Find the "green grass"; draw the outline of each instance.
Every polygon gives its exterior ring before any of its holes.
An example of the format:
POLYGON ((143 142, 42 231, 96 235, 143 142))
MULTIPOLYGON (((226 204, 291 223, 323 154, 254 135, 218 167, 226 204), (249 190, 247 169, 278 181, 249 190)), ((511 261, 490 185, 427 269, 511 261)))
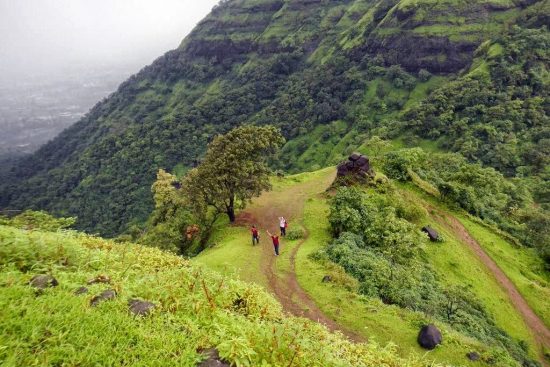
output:
MULTIPOLYGON (((348 329, 357 332, 370 340, 374 340, 383 344, 391 342, 397 344, 400 355, 421 354, 426 352, 417 345, 416 339, 419 329, 423 324, 434 321, 422 314, 383 304, 380 300, 367 298, 357 294, 354 289, 345 289, 355 282, 344 275, 343 271, 332 264, 320 263, 309 258, 310 254, 314 253, 325 246, 330 240, 327 217, 319 213, 328 214, 328 205, 324 199, 314 199, 307 202, 304 214, 304 222, 311 234, 298 253, 296 265, 298 279, 300 284, 308 293, 324 313, 348 329), (338 281, 334 283, 322 283, 321 279, 326 275, 330 275, 338 281)), ((485 346, 474 340, 452 331, 447 327, 436 322, 443 332, 445 342, 435 350, 427 353, 426 357, 440 363, 450 363, 454 365, 461 365, 466 363, 465 354, 473 350, 481 351, 481 355, 488 352, 485 346)))
POLYGON ((121 244, 73 232, 30 232, 0 225, 0 365, 5 366, 196 366, 203 358, 200 353, 201 348, 217 348, 224 359, 236 366, 356 366, 421 367, 429 364, 415 360, 403 360, 397 357, 392 347, 382 348, 373 343, 354 345, 313 322, 283 315, 279 304, 259 288, 195 266, 179 257, 154 249, 131 244, 121 244), (59 285, 37 294, 28 284, 33 274, 50 273, 59 281, 59 285), (139 298, 154 302, 156 307, 148 317, 133 317, 128 310, 128 299, 139 298), (77 296, 73 290, 100 274, 109 275, 112 285, 98 284, 88 286, 89 294, 77 296), (117 298, 91 308, 90 299, 107 287, 117 290, 117 298))
MULTIPOLYGON (((419 189, 413 188, 409 185, 403 185, 418 196, 418 200, 425 200, 431 204, 437 206, 459 220, 473 237, 514 284, 530 306, 550 328, 550 274, 544 270, 544 264, 534 249, 515 246, 498 234, 496 230, 482 224, 460 211, 452 211, 439 205, 436 199, 425 193, 421 193, 419 189)), ((498 303, 488 301, 488 307, 493 307, 493 313, 502 327, 512 335, 527 340, 527 336, 525 332, 525 327, 517 314, 505 312, 500 315, 501 309, 498 303)), ((494 294, 503 294, 499 289, 493 289, 494 294)), ((484 288, 478 286, 482 298, 484 288)), ((469 276, 475 279, 475 275, 469 276)))
POLYGON ((206 266, 221 273, 237 277, 243 281, 252 282, 263 286, 267 286, 267 279, 265 274, 261 268, 261 246, 265 246, 267 240, 263 238, 260 245, 252 246, 251 235, 248 228, 236 227, 228 227, 218 229, 211 240, 213 246, 200 253, 193 261, 206 266))
MULTIPOLYGON (((403 356, 417 355, 425 352, 416 343, 417 332, 422 324, 435 321, 422 314, 383 304, 380 300, 367 298, 357 293, 357 282, 336 265, 326 261, 313 260, 310 256, 330 242, 327 219, 328 205, 325 198, 316 194, 321 191, 320 184, 334 168, 329 168, 322 170, 273 180, 274 186, 273 197, 280 198, 290 193, 298 185, 310 183, 305 190, 305 206, 302 218, 293 218, 293 225, 303 225, 309 231, 309 236, 301 246, 296 259, 296 272, 299 283, 324 313, 346 329, 383 344, 393 343, 398 346, 397 352, 403 356), (321 283, 322 278, 326 275, 332 275, 332 283, 321 283)), ((437 272, 445 284, 467 285, 495 319, 497 324, 517 339, 525 340, 532 345, 533 339, 521 318, 490 274, 485 271, 473 253, 450 233, 436 224, 432 224, 448 239, 443 244, 429 245, 426 249, 427 259, 437 272)), ((216 246, 202 254, 194 261, 209 266, 226 274, 236 274, 241 278, 265 285, 265 270, 258 266, 261 262, 256 248, 250 247, 247 229, 231 227, 216 233, 216 246), (259 269, 259 274, 253 273, 259 269)), ((494 352, 477 341, 454 331, 444 324, 436 322, 443 331, 445 341, 443 345, 426 355, 439 363, 466 364, 465 353, 475 350, 486 356, 494 352)), ((289 254, 299 241, 283 241, 281 256, 277 260, 274 272, 283 280, 290 270, 289 254)), ((406 199, 422 203, 424 197, 412 187, 402 188, 406 199)), ((402 140, 391 141, 390 149, 406 145, 402 140)), ((259 199, 262 205, 269 204, 263 199, 259 199)), ((423 219, 418 225, 425 225, 423 219)), ((535 356, 533 348, 530 353, 535 356)))
POLYGON ((544 264, 533 248, 518 248, 507 241, 490 229, 482 225, 477 223, 464 215, 455 215, 457 217, 488 254, 499 266, 506 275, 514 284, 530 306, 538 315, 549 328, 550 326, 550 275, 544 271, 544 264))

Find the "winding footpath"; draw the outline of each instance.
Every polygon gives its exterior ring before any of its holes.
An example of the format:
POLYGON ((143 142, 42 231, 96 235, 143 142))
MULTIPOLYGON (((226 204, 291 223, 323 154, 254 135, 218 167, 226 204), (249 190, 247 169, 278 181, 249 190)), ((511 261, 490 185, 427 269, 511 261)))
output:
MULTIPOLYGON (((294 246, 288 256, 290 267, 287 274, 277 274, 277 260, 283 260, 284 252, 278 257, 274 256, 271 240, 265 233, 265 228, 274 233, 278 233, 278 217, 283 216, 288 219, 291 225, 295 225, 301 221, 305 202, 310 195, 317 195, 322 193, 328 188, 335 178, 335 174, 330 174, 323 178, 322 182, 315 180, 303 182, 293 186, 281 192, 273 191, 267 192, 255 201, 254 205, 238 216, 237 221, 240 225, 244 224, 248 225, 256 224, 263 233, 261 233, 261 241, 262 253, 261 257, 262 267, 267 276, 269 291, 274 294, 285 310, 298 317, 304 317, 324 325, 332 331, 338 331, 353 341, 358 342, 366 341, 360 335, 344 328, 323 313, 311 298, 299 284, 296 274, 296 256, 301 246, 308 238, 307 229, 303 239, 294 246)), ((286 240, 281 238, 281 249, 285 246, 286 240)))

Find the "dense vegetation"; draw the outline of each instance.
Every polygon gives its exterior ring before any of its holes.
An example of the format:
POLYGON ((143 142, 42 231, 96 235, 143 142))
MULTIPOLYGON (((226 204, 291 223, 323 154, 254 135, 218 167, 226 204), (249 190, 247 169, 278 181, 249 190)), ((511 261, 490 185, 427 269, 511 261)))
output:
POLYGON ((441 87, 420 104, 408 111, 405 115, 407 126, 415 129, 421 136, 433 139, 441 138, 443 147, 459 152, 471 161, 480 162, 493 167, 508 176, 518 175, 523 176, 538 174, 542 175, 548 184, 550 177, 550 86, 549 80, 550 50, 550 33, 545 29, 524 29, 515 26, 511 32, 498 38, 493 42, 485 42, 478 51, 478 56, 466 75, 441 87))
POLYGON ((161 169, 157 174, 157 179, 152 186, 155 207, 143 231, 137 226, 132 227, 127 236, 143 244, 157 247, 183 255, 192 255, 203 249, 211 234, 214 225, 221 215, 227 215, 230 222, 234 222, 236 210, 245 208, 252 198, 259 196, 262 192, 271 188, 267 159, 277 152, 284 139, 278 130, 271 126, 243 126, 234 129, 224 135, 217 136, 209 145, 203 161, 196 167, 187 172, 183 177, 178 177, 161 169))
POLYGON ((525 342, 514 340, 505 332, 496 326, 493 318, 484 308, 482 304, 468 288, 445 285, 425 260, 423 249, 427 239, 411 221, 423 217, 420 209, 404 200, 387 184, 380 184, 377 190, 371 190, 367 193, 357 188, 340 188, 332 198, 329 219, 334 239, 317 257, 326 257, 342 267, 360 282, 359 292, 367 296, 380 298, 384 303, 397 305, 415 311, 420 311, 450 325, 455 329, 495 348, 491 359, 498 365, 515 365, 510 356, 526 366, 537 366, 538 363, 529 359, 525 342))
MULTIPOLYGON (((154 205, 149 189, 159 169, 175 172, 190 168, 204 154, 207 143, 217 134, 246 123, 269 124, 279 127, 289 141, 274 168, 301 169, 330 163, 374 131, 385 137, 395 136, 404 125, 413 126, 416 133, 433 138, 446 134, 451 134, 444 146, 464 153, 468 158, 492 165, 507 175, 535 175, 544 180, 548 116, 547 31, 544 27, 548 12, 548 1, 509 1, 479 0, 467 2, 453 1, 365 0, 327 1, 289 0, 233 0, 221 2, 177 49, 169 52, 121 85, 117 92, 94 107, 87 116, 38 151, 0 174, 0 207, 14 209, 37 208, 77 217, 78 228, 113 236, 145 221, 154 205), (428 108, 439 100, 439 96, 450 96, 447 107, 454 115, 428 108), (448 124, 467 131, 458 140, 448 130, 448 124), (476 94, 470 99, 461 97, 453 91, 466 89, 476 94), (428 96, 430 103, 415 105, 428 96), (495 141, 498 154, 490 153, 495 141), (485 108, 476 108, 484 100, 485 108), (512 23, 523 28, 509 28, 512 23)), ((548 194, 541 188, 537 200, 548 194)))
POLYGON ((449 153, 427 153, 420 148, 397 150, 384 155, 384 168, 389 177, 403 181, 414 181, 426 190, 447 203, 464 209, 469 213, 482 219, 489 224, 495 225, 505 232, 512 235, 512 240, 537 249, 550 268, 550 234, 547 227, 550 222, 550 213, 547 206, 536 207, 534 203, 533 192, 525 181, 520 179, 512 180, 507 179, 499 172, 491 168, 485 168, 478 164, 469 164, 462 155, 449 153))
POLYGON ((397 357, 394 346, 381 347, 372 342, 365 344, 353 344, 316 323, 283 314, 280 306, 268 294, 257 287, 245 284, 192 265, 181 258, 158 250, 129 243, 121 244, 76 232, 62 230, 52 231, 56 222, 62 228, 67 221, 48 218, 39 213, 29 213, 15 221, 3 219, 4 224, 0 224, 0 315, 0 363, 5 366, 99 365, 120 366, 161 366, 168 365, 195 366, 206 358, 200 351, 216 347, 222 359, 236 366, 375 366, 416 367, 432 365, 414 358, 404 359, 397 357), (136 298, 151 301, 156 306, 148 316, 134 316, 129 312, 128 301, 136 298), (56 278, 60 285, 39 291, 30 287, 29 282, 37 274, 49 274, 56 278), (116 297, 93 307, 89 303, 93 296, 109 288, 116 290, 116 297), (100 274, 108 283, 85 284, 91 279, 97 279, 100 274), (75 290, 84 285, 89 289, 87 294, 75 295, 75 290))

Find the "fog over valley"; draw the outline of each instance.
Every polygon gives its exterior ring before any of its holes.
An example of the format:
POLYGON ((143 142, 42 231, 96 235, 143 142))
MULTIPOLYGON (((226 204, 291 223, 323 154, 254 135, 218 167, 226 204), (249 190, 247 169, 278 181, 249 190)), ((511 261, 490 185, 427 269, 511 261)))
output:
POLYGON ((54 0, 50 1, 34 0, 15 1, 0 0, 0 130, 0 158, 32 152, 84 115, 93 105, 114 91, 121 82, 167 51, 176 48, 185 36, 211 9, 218 1, 162 0, 158 1, 138 0, 54 0))

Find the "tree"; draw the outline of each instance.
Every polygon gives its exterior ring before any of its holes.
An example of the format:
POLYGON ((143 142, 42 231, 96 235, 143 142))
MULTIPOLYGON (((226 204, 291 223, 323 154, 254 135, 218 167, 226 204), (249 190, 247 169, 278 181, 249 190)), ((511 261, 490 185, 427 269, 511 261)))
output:
POLYGON ((140 243, 170 251, 180 254, 189 254, 195 240, 201 241, 207 234, 207 231, 199 231, 203 225, 202 221, 204 214, 196 210, 193 214, 190 208, 191 206, 180 188, 180 183, 177 177, 161 169, 157 172, 157 179, 151 189, 155 203, 155 207, 149 219, 146 232, 139 240, 140 243))
POLYGON ((212 208, 214 213, 213 220, 223 213, 227 214, 231 222, 235 222, 235 210, 244 208, 251 199, 260 195, 262 191, 270 189, 269 174, 270 170, 267 164, 267 158, 274 153, 284 144, 285 140, 278 129, 270 125, 261 127, 255 126, 245 126, 239 127, 224 135, 217 136, 208 146, 207 152, 202 163, 196 168, 190 171, 184 180, 183 186, 190 203, 200 206, 206 206, 212 208))

